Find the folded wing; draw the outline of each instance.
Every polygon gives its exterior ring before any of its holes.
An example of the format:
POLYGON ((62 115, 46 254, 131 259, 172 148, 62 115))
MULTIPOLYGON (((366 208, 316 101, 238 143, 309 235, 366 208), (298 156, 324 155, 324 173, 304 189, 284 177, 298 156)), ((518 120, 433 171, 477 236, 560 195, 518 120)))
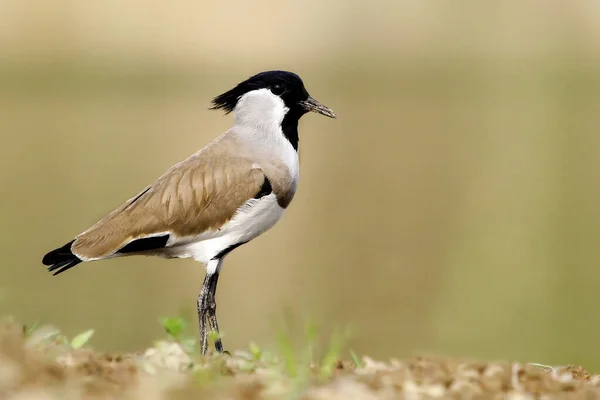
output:
POLYGON ((264 172, 246 159, 231 159, 206 163, 199 155, 177 165, 137 196, 98 222, 88 230, 77 237, 71 247, 72 252, 81 259, 88 260, 105 258, 120 251, 124 253, 138 252, 166 245, 169 238, 173 236, 178 238, 193 237, 210 230, 216 230, 232 218, 240 207, 260 192, 265 180, 264 172))

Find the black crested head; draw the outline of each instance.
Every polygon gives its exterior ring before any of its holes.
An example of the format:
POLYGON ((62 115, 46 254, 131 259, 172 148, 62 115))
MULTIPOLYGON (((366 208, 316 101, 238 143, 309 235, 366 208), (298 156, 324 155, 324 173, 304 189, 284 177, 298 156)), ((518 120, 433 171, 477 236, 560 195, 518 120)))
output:
POLYGON ((261 89, 267 89, 282 99, 289 110, 296 108, 302 109, 300 102, 307 100, 309 96, 301 78, 297 74, 286 71, 275 70, 262 72, 253 76, 242 82, 232 89, 216 97, 212 101, 213 106, 210 109, 221 109, 228 113, 233 111, 239 99, 245 94, 251 91, 261 89))
POLYGON ((300 118, 308 112, 313 112, 321 114, 331 118, 336 118, 332 110, 320 103, 310 96, 304 85, 303 81, 297 74, 287 71, 274 70, 259 73, 240 83, 232 89, 216 97, 212 101, 213 106, 210 109, 220 109, 228 113, 234 110, 240 98, 247 93, 255 90, 266 89, 283 100, 287 111, 281 123, 282 132, 296 150, 298 147, 298 123, 300 118))

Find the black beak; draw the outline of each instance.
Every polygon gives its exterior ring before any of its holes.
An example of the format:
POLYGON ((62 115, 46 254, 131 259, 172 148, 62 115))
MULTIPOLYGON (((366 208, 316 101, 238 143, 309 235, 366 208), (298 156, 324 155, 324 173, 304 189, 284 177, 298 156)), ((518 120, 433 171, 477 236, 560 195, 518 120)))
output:
POLYGON ((335 119, 336 117, 333 111, 328 107, 320 103, 316 100, 310 96, 309 96, 307 100, 299 102, 306 111, 318 113, 326 116, 335 119))

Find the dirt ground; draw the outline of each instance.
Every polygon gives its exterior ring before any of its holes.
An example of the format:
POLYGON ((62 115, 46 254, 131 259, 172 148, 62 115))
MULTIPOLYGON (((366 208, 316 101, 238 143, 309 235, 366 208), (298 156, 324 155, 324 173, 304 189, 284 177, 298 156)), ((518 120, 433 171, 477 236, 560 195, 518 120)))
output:
POLYGON ((325 373, 316 366, 307 366, 305 375, 300 370, 294 378, 287 373, 282 361, 276 358, 270 359, 247 352, 238 352, 230 356, 215 356, 203 357, 187 354, 179 343, 172 341, 158 341, 154 347, 136 354, 103 354, 84 347, 76 349, 61 340, 49 340, 43 329, 33 334, 25 334, 22 326, 14 323, 3 323, 0 327, 0 399, 147 399, 277 399, 284 398, 307 399, 370 399, 471 398, 480 399, 495 398, 528 399, 539 398, 600 399, 600 375, 592 375, 579 366, 551 367, 505 362, 484 362, 435 357, 418 357, 406 360, 375 361, 365 356, 358 366, 349 361, 339 361, 332 363, 333 368, 325 373))

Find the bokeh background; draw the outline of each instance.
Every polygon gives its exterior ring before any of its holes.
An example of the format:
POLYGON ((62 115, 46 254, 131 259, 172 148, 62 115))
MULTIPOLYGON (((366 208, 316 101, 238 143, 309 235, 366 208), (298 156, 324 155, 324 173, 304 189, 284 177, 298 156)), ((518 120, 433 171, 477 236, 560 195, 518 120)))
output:
POLYGON ((310 318, 320 326, 319 334, 326 339, 336 327, 352 326, 356 334, 351 346, 358 353, 384 358, 430 353, 557 364, 578 363, 599 371, 600 228, 600 3, 591 1, 350 1, 344 0, 288 2, 202 1, 145 2, 132 0, 78 1, 5 0, 0 7, 0 224, 1 228, 0 309, 22 321, 54 323, 71 335, 92 327, 98 332, 91 343, 104 350, 140 350, 162 335, 157 317, 177 314, 183 306, 193 311, 205 271, 192 260, 166 260, 136 257, 80 266, 53 279, 39 262, 45 252, 62 244, 133 195, 174 163, 190 155, 231 125, 231 117, 207 110, 211 98, 258 71, 283 68, 300 73, 312 95, 336 111, 338 121, 310 114, 301 121, 301 182, 295 199, 284 218, 271 231, 228 256, 218 288, 219 319, 228 349, 245 348, 251 340, 268 347, 275 343, 280 317, 287 312, 299 327, 310 318))

